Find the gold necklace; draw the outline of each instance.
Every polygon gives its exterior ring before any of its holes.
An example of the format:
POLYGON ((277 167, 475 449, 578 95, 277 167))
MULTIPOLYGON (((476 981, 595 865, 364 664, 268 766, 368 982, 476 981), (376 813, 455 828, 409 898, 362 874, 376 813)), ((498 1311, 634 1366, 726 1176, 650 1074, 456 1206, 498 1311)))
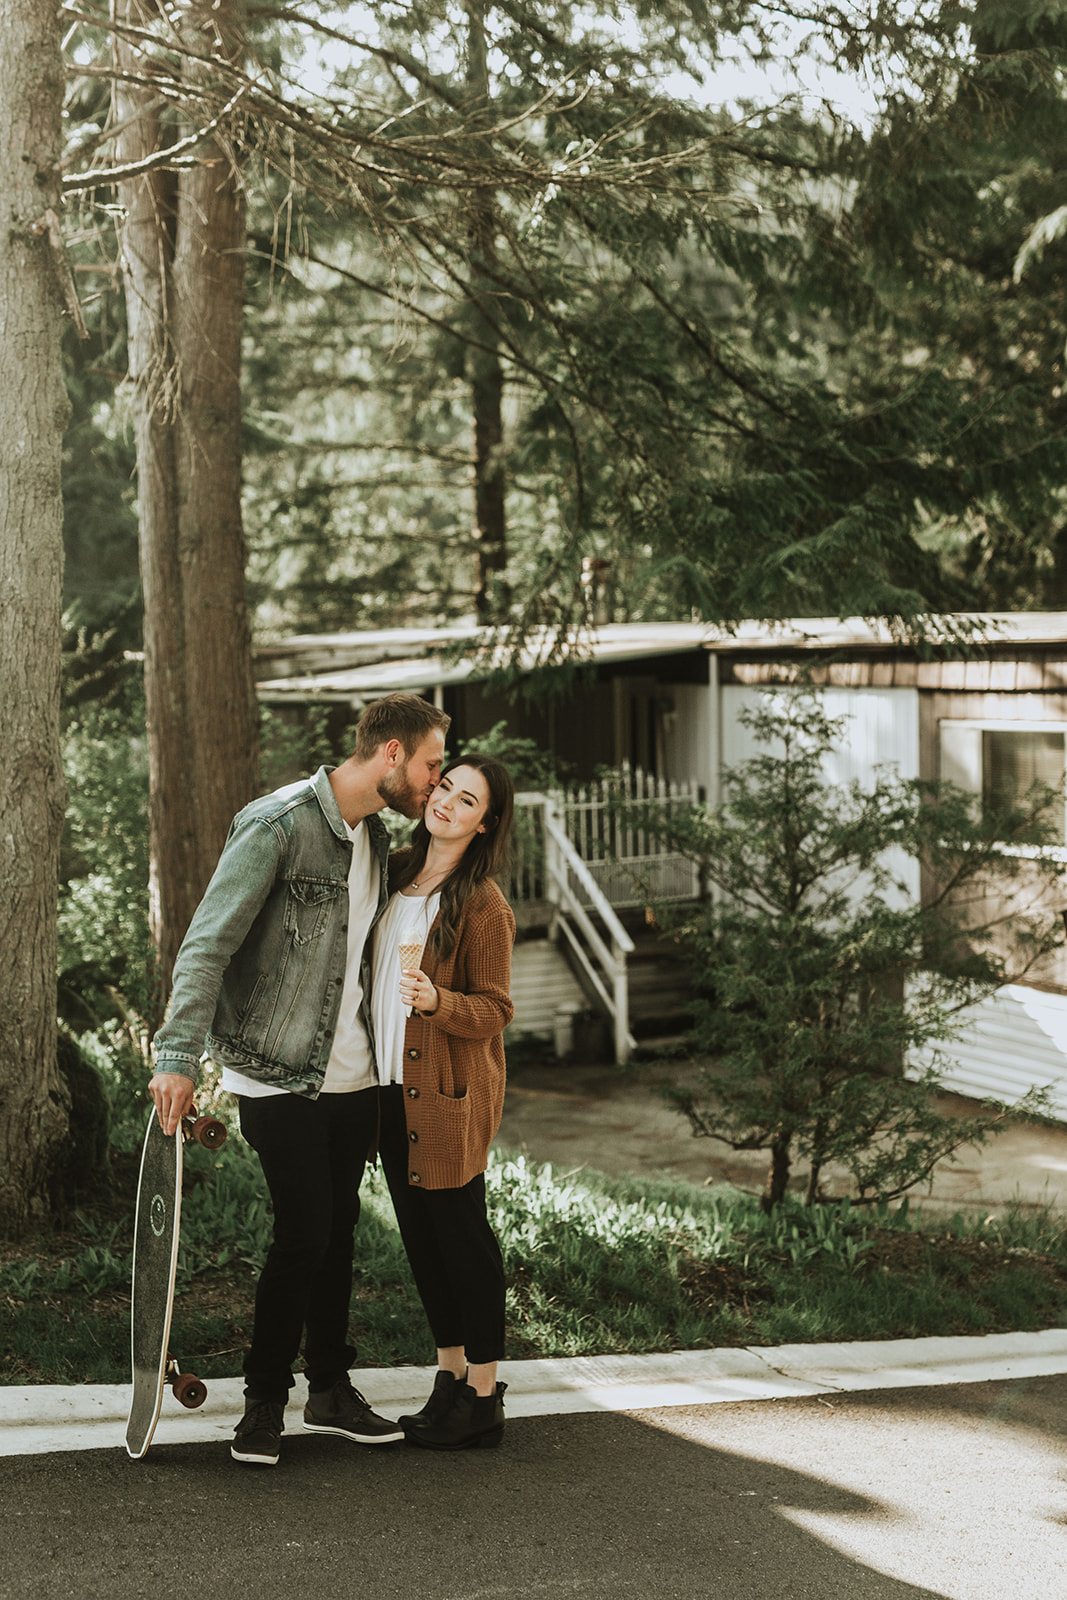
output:
POLYGON ((418 880, 412 880, 409 887, 417 889, 437 878, 442 878, 447 875, 449 869, 445 868, 438 872, 431 873, 425 878, 418 880))

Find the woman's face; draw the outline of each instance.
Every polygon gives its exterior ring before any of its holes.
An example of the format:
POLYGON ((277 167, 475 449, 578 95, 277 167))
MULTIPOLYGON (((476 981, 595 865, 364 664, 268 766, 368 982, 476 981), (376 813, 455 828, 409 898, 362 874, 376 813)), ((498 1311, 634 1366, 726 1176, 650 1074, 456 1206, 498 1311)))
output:
POLYGON ((467 765, 458 765, 441 778, 426 804, 424 822, 428 832, 442 843, 462 842, 465 846, 474 835, 486 831, 485 818, 489 800, 488 784, 480 770, 467 765))

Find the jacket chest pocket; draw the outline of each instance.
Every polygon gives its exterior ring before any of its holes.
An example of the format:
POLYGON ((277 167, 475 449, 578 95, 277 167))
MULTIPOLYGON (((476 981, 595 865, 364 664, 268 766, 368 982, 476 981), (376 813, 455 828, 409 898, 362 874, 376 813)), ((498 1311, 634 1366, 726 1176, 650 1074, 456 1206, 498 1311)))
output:
POLYGON ((284 927, 296 944, 307 944, 320 937, 327 927, 332 909, 345 886, 341 881, 303 876, 287 878, 284 927))

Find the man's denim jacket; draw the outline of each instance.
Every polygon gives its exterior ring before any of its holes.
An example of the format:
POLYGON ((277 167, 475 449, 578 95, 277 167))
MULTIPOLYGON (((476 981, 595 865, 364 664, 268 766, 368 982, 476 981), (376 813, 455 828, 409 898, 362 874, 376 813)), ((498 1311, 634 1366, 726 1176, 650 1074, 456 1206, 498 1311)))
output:
MULTIPOLYGON (((178 953, 169 1012, 154 1041, 156 1072, 177 1072, 197 1081, 202 1054, 257 1081, 314 1098, 321 1088, 336 1029, 346 969, 351 846, 325 766, 313 776, 252 802, 234 818, 220 860, 178 953)), ((364 820, 381 869, 375 923, 387 904, 385 865, 390 840, 383 822, 373 813, 364 820)), ((369 938, 362 958, 363 998, 361 1011, 371 1039, 369 938)))

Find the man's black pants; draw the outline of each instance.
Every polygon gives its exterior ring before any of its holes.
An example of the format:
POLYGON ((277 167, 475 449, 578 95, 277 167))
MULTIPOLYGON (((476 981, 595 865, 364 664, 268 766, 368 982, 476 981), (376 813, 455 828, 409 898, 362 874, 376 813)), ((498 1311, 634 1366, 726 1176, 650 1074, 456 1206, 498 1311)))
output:
POLYGON ((360 1211, 359 1190, 369 1148, 377 1135, 379 1090, 374 1087, 351 1094, 322 1094, 316 1101, 292 1094, 264 1097, 239 1096, 241 1132, 259 1157, 274 1209, 274 1237, 257 1287, 253 1338, 244 1361, 247 1399, 285 1402, 294 1380, 291 1368, 300 1350, 302 1334, 309 1390, 326 1390, 347 1373, 356 1355, 347 1338, 353 1273, 353 1233, 360 1211))

